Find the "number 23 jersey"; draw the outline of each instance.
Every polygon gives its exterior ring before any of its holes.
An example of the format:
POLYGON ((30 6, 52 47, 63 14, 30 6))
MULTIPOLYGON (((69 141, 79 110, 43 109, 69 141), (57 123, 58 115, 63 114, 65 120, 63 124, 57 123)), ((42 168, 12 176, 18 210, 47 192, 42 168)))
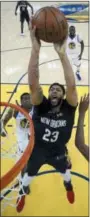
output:
POLYGON ((38 106, 34 106, 32 119, 33 119, 35 131, 35 145, 45 148, 49 150, 53 148, 57 149, 57 151, 63 152, 65 148, 65 145, 69 140, 70 139, 73 126, 74 122, 75 113, 76 107, 74 107, 68 104, 69 103, 65 100, 63 100, 60 110, 60 112, 54 114, 51 110, 49 101, 44 95, 43 100, 43 102, 39 105, 38 106))

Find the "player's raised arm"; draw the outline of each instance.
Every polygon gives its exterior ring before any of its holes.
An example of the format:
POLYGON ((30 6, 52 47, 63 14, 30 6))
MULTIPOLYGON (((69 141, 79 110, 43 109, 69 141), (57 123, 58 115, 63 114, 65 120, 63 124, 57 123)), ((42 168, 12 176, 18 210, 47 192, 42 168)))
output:
POLYGON ((67 89, 66 92, 66 98, 69 104, 73 106, 76 106, 78 101, 77 92, 76 88, 75 81, 74 73, 68 58, 66 52, 66 46, 65 42, 61 47, 60 44, 61 43, 57 43, 53 45, 55 46, 54 47, 59 56, 63 67, 65 80, 66 82, 67 89))
POLYGON ((40 42, 35 36, 35 25, 32 29, 32 23, 30 23, 30 34, 32 43, 32 47, 30 59, 28 69, 28 81, 31 93, 32 103, 32 104, 37 105, 38 105, 42 102, 43 98, 43 93, 39 83, 39 60, 40 46, 41 46, 40 42))
POLYGON ((78 122, 76 134, 75 141, 75 145, 84 157, 89 161, 89 146, 85 145, 84 129, 84 126, 85 114, 89 106, 89 95, 86 95, 82 98, 81 99, 79 107, 79 113, 78 122))

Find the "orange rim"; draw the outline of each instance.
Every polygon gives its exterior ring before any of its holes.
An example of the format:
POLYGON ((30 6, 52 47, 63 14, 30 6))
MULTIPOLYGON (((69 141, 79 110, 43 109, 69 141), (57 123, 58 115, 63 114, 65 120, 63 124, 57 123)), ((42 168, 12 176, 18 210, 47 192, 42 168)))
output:
POLYGON ((15 165, 3 176, 0 179, 0 190, 4 189, 9 183, 13 181, 13 180, 19 173, 24 167, 31 155, 32 151, 34 147, 34 127, 32 119, 27 112, 17 105, 15 105, 11 103, 4 102, 0 102, 0 106, 3 106, 8 107, 8 106, 17 110, 18 110, 25 115, 29 122, 30 128, 29 127, 30 131, 30 139, 26 149, 23 154, 21 158, 22 159, 19 159, 15 165))

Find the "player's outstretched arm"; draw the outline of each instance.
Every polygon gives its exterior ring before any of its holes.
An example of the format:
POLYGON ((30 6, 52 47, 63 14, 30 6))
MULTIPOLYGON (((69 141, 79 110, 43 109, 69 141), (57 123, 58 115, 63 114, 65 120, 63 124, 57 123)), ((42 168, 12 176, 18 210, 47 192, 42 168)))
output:
POLYGON ((14 110, 10 108, 3 119, 3 120, 0 121, 0 135, 4 137, 7 135, 7 132, 5 128, 9 120, 13 117, 14 111, 14 110))
POLYGON ((31 93, 32 104, 35 105, 39 105, 43 100, 43 93, 39 83, 39 57, 40 49, 41 45, 39 40, 35 37, 35 33, 36 29, 34 25, 34 27, 32 27, 32 20, 30 23, 30 33, 32 45, 32 47, 30 59, 28 67, 28 82, 31 93))
POLYGON ((15 15, 17 15, 17 10, 20 5, 20 1, 18 1, 15 9, 15 15))
POLYGON ((27 4, 31 9, 32 13, 32 16, 34 12, 33 7, 28 1, 27 4))
POLYGON ((15 110, 11 108, 10 108, 6 114, 3 120, 3 126, 5 127, 8 122, 14 115, 15 110))
POLYGON ((89 95, 84 95, 84 97, 82 97, 80 102, 79 109, 79 113, 78 122, 76 134, 75 141, 75 145, 84 157, 89 161, 89 146, 85 145, 84 129, 84 124, 85 114, 89 106, 89 95))
POLYGON ((69 104, 73 106, 76 106, 78 101, 77 92, 76 88, 75 81, 74 73, 68 58, 66 52, 66 41, 61 47, 60 43, 58 43, 54 44, 54 47, 59 56, 63 67, 65 80, 66 82, 67 89, 66 92, 66 98, 69 104))

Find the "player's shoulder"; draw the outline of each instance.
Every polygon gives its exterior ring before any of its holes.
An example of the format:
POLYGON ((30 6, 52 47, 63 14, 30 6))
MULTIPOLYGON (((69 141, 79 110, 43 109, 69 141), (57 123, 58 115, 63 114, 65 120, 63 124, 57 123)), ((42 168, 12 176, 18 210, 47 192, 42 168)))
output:
POLYGON ((47 97, 43 95, 43 99, 41 103, 38 105, 34 105, 33 108, 33 114, 36 113, 40 113, 38 114, 44 113, 48 111, 50 106, 49 99, 47 99, 47 97))
POLYGON ((48 99, 44 94, 42 100, 40 104, 33 107, 38 107, 42 105, 48 105, 49 100, 48 99))
POLYGON ((29 113, 31 117, 33 116, 34 108, 34 106, 32 106, 32 108, 29 113))
POLYGON ((63 107, 69 109, 71 111, 75 111, 77 107, 78 106, 73 106, 68 103, 67 99, 63 99, 62 106, 63 107))
POLYGON ((79 41, 79 44, 82 40, 82 38, 81 34, 77 33, 76 35, 78 43, 79 41))
POLYGON ((66 99, 63 99, 62 103, 62 107, 63 107, 67 105, 68 105, 68 103, 66 99))

